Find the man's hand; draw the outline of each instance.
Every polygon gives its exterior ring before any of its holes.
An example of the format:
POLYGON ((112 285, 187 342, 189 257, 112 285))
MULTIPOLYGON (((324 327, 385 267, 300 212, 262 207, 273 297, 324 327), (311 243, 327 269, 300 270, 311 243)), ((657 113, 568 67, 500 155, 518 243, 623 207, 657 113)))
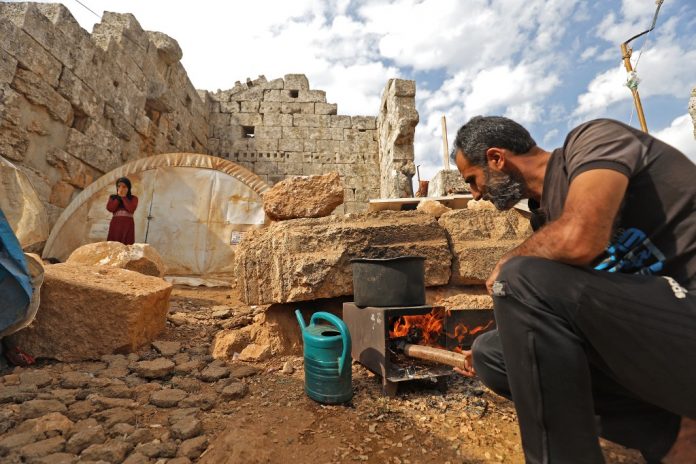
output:
POLYGON ((473 367, 473 358, 472 351, 468 350, 461 353, 465 356, 465 367, 462 369, 458 368, 454 368, 454 371, 458 373, 467 377, 473 377, 476 375, 475 371, 473 367))

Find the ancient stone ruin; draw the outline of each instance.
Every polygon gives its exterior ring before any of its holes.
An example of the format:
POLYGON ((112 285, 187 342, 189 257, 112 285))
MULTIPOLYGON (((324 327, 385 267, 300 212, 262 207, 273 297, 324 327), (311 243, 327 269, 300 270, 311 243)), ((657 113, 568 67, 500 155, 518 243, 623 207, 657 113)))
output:
POLYGON ((306 75, 292 74, 268 81, 262 76, 216 92, 194 89, 180 61, 183 53, 175 40, 161 33, 143 30, 132 14, 105 13, 91 34, 82 29, 64 6, 56 4, 2 3, 0 9, 1 54, 0 81, 0 153, 27 173, 48 211, 51 224, 78 193, 101 175, 129 161, 156 154, 175 152, 203 153, 226 158, 250 169, 270 186, 290 176, 313 175, 338 172, 343 180, 345 201, 336 213, 365 210, 369 198, 410 196, 413 167, 413 133, 418 117, 415 107, 415 82, 393 79, 387 83, 378 117, 341 115, 322 90, 312 89, 306 75))

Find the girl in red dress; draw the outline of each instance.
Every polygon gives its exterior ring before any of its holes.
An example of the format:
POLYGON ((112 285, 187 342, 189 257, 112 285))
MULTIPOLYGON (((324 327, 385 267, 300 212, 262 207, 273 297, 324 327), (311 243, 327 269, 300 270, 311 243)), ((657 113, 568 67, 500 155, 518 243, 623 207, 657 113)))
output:
POLYGON ((106 206, 107 210, 113 213, 108 232, 107 241, 115 241, 120 242, 126 245, 130 245, 134 243, 134 223, 133 216, 138 204, 138 198, 131 194, 131 182, 127 177, 121 177, 116 182, 117 194, 110 196, 106 206))

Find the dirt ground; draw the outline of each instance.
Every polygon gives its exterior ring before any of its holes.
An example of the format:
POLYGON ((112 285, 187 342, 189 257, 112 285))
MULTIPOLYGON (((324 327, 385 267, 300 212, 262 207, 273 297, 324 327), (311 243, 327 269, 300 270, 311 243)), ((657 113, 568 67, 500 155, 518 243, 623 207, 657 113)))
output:
MULTIPOLYGON (((304 374, 301 356, 274 357, 263 363, 219 362, 209 355, 213 334, 222 329, 248 325, 262 308, 244 306, 227 288, 177 287, 173 290, 169 321, 160 339, 180 345, 179 353, 168 356, 182 368, 163 378, 144 380, 133 372, 133 362, 162 357, 152 346, 121 360, 130 364, 119 373, 113 357, 94 362, 68 364, 42 361, 30 368, 0 372, 0 418, 5 422, 0 437, 0 459, 4 462, 85 462, 172 463, 338 463, 360 461, 370 463, 523 463, 513 404, 487 390, 479 381, 452 375, 446 393, 437 389, 434 383, 424 382, 405 385, 394 399, 382 396, 379 378, 357 363, 353 364, 354 397, 349 404, 338 406, 321 405, 308 398, 303 391, 304 374), (33 403, 56 398, 66 406, 51 403, 71 423, 58 432, 44 429, 27 443, 19 438, 44 411, 29 414, 23 390, 31 391, 33 403), (153 392, 171 392, 170 388, 181 389, 193 396, 172 406, 153 400, 153 392), (102 429, 104 433, 78 447, 72 445, 81 426, 88 424, 102 429), (87 372, 94 380, 71 390, 65 387, 68 376, 87 372), (113 409, 125 409, 130 413, 115 419, 113 409), (36 385, 22 389, 26 379, 33 379, 36 385), (213 375, 215 369, 228 372, 213 375), (195 427, 195 433, 181 432, 195 427), (42 446, 50 451, 35 452, 42 446), (37 383, 42 374, 46 380, 37 383)), ((602 443, 606 461, 613 463, 643 463, 638 453, 606 442, 602 443)))

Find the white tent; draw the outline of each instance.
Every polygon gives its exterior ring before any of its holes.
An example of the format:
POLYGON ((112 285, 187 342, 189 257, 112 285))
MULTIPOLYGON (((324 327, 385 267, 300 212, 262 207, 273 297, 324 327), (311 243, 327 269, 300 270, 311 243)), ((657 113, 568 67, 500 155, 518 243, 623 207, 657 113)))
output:
POLYGON ((84 244, 106 240, 111 214, 105 208, 109 195, 115 193, 115 181, 121 177, 128 177, 132 183, 132 193, 139 197, 139 205, 134 215, 136 243, 150 243, 160 254, 167 268, 167 276, 230 280, 232 270, 234 250, 245 231, 265 226, 267 220, 263 208, 261 194, 270 187, 258 176, 237 164, 221 158, 192 153, 173 153, 143 158, 126 164, 106 174, 87 187, 65 209, 51 232, 43 252, 43 258, 56 258, 64 262, 73 250, 84 244))

